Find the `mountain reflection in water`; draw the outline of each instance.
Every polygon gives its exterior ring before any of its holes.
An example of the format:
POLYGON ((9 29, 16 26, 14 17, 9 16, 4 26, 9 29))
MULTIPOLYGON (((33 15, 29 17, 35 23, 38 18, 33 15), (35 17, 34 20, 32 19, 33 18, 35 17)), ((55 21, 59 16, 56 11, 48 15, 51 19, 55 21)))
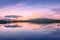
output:
POLYGON ((21 22, 21 23, 0 24, 0 40, 59 40, 60 39, 60 26, 58 26, 58 23, 53 23, 53 24, 33 24, 33 23, 24 23, 24 22, 21 22), (8 27, 5 27, 8 26, 8 27), (16 26, 14 27, 14 26, 16 26), (8 28, 8 27, 10 27, 8 28), (19 27, 20 26, 20 27, 19 27))

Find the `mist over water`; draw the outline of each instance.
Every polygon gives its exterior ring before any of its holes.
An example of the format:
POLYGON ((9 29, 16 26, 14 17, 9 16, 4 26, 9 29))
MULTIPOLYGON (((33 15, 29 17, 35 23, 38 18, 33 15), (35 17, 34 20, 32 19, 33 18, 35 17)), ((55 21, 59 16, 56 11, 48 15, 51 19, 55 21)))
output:
POLYGON ((57 24, 60 24, 60 23, 46 24, 38 24, 34 23, 36 24, 32 23, 28 23, 22 22, 19 22, 17 23, 4 24, 0 24, 0 40, 59 40, 60 38, 60 26, 57 24))

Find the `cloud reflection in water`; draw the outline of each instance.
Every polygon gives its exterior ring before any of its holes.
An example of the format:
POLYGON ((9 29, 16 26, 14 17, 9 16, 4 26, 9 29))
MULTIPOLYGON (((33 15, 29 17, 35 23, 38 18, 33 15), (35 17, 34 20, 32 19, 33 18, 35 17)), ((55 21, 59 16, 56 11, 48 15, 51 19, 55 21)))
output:
POLYGON ((45 24, 47 25, 43 24, 38 24, 26 23, 12 23, 12 24, 21 26, 22 24, 22 27, 10 28, 4 27, 3 24, 0 28, 0 40, 30 40, 28 39, 33 40, 33 39, 36 40, 46 40, 44 39, 49 40, 56 40, 60 39, 60 25, 59 27, 57 23, 53 24, 45 24))

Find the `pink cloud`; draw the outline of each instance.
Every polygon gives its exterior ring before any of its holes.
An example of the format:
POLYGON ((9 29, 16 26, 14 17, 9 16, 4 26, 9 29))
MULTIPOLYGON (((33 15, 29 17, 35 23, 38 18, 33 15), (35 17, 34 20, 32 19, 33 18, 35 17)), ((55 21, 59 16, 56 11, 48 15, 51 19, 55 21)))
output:
POLYGON ((48 18, 58 18, 59 20, 60 15, 56 15, 54 10, 53 12, 51 9, 39 7, 37 6, 38 7, 28 6, 24 4, 17 4, 14 6, 10 6, 3 8, 0 9, 0 16, 11 15, 20 15, 25 17, 36 18, 34 17, 39 18, 37 17, 41 18, 45 17, 48 18), (57 16, 58 17, 56 17, 56 16, 57 16))

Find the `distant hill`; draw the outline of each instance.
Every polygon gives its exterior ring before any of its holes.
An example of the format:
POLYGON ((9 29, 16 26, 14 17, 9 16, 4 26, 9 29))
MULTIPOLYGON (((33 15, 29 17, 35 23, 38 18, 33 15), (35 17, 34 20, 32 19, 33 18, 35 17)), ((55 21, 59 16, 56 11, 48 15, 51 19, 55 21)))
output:
POLYGON ((44 18, 37 18, 33 19, 29 19, 32 20, 53 20, 55 19, 44 18))
POLYGON ((36 19, 32 19, 28 20, 29 22, 38 23, 60 23, 60 20, 53 19, 45 18, 34 18, 36 19))
POLYGON ((26 19, 22 20, 9 20, 11 19, 0 20, 0 23, 8 23, 19 22, 26 22, 39 24, 45 24, 56 23, 60 23, 60 20, 53 19, 45 18, 34 18, 36 19, 24 20, 26 19))
POLYGON ((28 21, 47 21, 54 20, 54 19, 42 18, 34 18, 36 19, 31 19, 28 21))

